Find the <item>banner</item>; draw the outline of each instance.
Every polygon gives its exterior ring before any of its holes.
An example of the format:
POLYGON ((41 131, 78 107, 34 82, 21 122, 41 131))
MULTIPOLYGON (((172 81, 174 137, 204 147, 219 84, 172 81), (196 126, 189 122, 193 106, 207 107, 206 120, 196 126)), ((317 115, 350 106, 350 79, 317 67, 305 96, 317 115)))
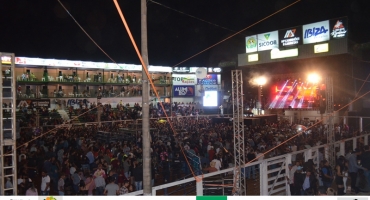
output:
POLYGON ((271 31, 273 32, 262 33, 264 34, 259 34, 257 35, 258 43, 258 51, 270 50, 275 48, 279 48, 279 42, 278 31, 271 31))
POLYGON ((196 83, 196 75, 194 74, 189 75, 173 74, 172 77, 172 84, 175 85, 195 85, 196 83))
POLYGON ((178 86, 173 86, 173 96, 176 97, 194 97, 195 95, 195 86, 180 85, 178 86))
POLYGON ((347 24, 347 18, 342 18, 338 19, 330 20, 330 31, 331 39, 339 39, 347 37, 348 32, 347 29, 348 25, 347 24))
POLYGON ((207 74, 206 78, 202 79, 197 79, 197 84, 202 85, 217 85, 217 74, 207 74))
POLYGON ((291 28, 282 30, 279 30, 279 43, 282 47, 289 46, 301 45, 302 43, 302 27, 295 27, 291 28))
POLYGON ((255 35, 250 36, 246 37, 246 53, 257 52, 257 36, 255 35))
POLYGON ((329 20, 325 20, 327 21, 318 22, 310 24, 304 25, 303 26, 303 43, 306 44, 315 43, 319 42, 328 41, 330 38, 330 33, 329 20))
POLYGON ((22 107, 26 106, 27 107, 31 105, 34 107, 38 108, 42 107, 46 107, 50 108, 50 99, 40 100, 42 99, 35 99, 31 100, 30 99, 26 100, 16 100, 16 103, 17 107, 22 107))

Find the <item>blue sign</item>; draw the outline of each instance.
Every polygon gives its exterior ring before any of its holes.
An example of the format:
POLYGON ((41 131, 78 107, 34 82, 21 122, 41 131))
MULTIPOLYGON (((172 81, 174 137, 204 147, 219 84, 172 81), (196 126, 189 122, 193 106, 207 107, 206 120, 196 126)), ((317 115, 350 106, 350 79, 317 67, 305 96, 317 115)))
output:
POLYGON ((207 78, 201 79, 197 79, 197 84, 202 85, 217 85, 217 74, 209 74, 205 77, 207 78))
POLYGON ((176 97, 194 97, 195 95, 195 86, 191 86, 184 85, 180 86, 173 86, 173 96, 176 97))

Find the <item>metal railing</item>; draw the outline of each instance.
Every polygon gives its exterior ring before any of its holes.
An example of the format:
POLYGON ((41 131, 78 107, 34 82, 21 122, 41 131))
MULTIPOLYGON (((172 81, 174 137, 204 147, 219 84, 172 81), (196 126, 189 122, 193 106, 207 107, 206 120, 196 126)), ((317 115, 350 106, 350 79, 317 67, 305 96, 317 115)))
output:
MULTIPOLYGON (((328 155, 328 144, 323 144, 325 145, 316 146, 303 150, 290 153, 246 164, 244 167, 259 166, 260 194, 261 196, 274 195, 290 195, 289 184, 284 177, 289 175, 285 172, 289 172, 288 165, 294 161, 293 157, 303 154, 304 161, 308 161, 309 159, 313 159, 315 165, 319 168, 319 150, 323 149, 326 158, 328 155)), ((218 176, 227 173, 232 172, 235 168, 228 168, 220 171, 204 174, 198 176, 198 183, 194 177, 178 181, 156 186, 152 187, 152 195, 155 196, 159 190, 165 189, 182 184, 193 182, 196 186, 196 196, 203 196, 203 180, 206 178, 218 176)), ((345 149, 349 147, 356 148, 359 140, 363 141, 366 146, 369 142, 369 134, 364 134, 362 135, 342 140, 335 142, 334 144, 339 147, 339 151, 341 155, 345 155, 345 149)), ((125 195, 139 195, 143 194, 143 190, 139 190, 125 195)))

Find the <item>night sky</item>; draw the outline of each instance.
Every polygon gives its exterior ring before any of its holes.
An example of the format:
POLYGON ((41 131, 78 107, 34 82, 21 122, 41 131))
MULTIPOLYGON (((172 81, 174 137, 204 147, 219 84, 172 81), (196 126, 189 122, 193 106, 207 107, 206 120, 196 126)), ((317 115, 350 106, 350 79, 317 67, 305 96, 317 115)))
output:
MULTIPOLYGON (((184 60, 223 39, 239 30, 243 29, 294 1, 293 0, 158 0, 154 2, 148 0, 148 25, 149 65, 172 66, 184 60), (207 23, 179 13, 173 10, 177 10, 209 22, 207 23)), ((87 37, 60 5, 57 0, 2 0, 0 8, 0 52, 13 52, 18 56, 91 61, 100 61, 111 62, 87 37)), ((301 2, 245 31, 229 40, 191 59, 179 66, 217 66, 219 62, 232 60, 236 61, 237 55, 245 52, 245 36, 296 26, 343 16, 349 16, 349 23, 350 39, 357 43, 369 42, 370 24, 370 0, 302 0, 301 2)), ((139 61, 114 5, 113 0, 63 0, 62 2, 76 19, 104 50, 117 62, 122 63, 139 64, 139 61)), ((120 0, 119 3, 137 42, 140 49, 140 0, 120 0)))

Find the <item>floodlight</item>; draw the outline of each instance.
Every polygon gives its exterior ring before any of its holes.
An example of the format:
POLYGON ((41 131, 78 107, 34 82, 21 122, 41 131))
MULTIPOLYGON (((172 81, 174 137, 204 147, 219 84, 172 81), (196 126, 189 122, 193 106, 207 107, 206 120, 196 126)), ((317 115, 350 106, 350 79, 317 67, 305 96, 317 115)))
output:
POLYGON ((321 79, 321 77, 319 75, 315 74, 309 74, 307 78, 308 82, 313 83, 318 83, 321 79))
POLYGON ((265 77, 261 76, 262 77, 259 77, 255 79, 255 83, 260 86, 262 86, 266 84, 267 80, 265 77))

